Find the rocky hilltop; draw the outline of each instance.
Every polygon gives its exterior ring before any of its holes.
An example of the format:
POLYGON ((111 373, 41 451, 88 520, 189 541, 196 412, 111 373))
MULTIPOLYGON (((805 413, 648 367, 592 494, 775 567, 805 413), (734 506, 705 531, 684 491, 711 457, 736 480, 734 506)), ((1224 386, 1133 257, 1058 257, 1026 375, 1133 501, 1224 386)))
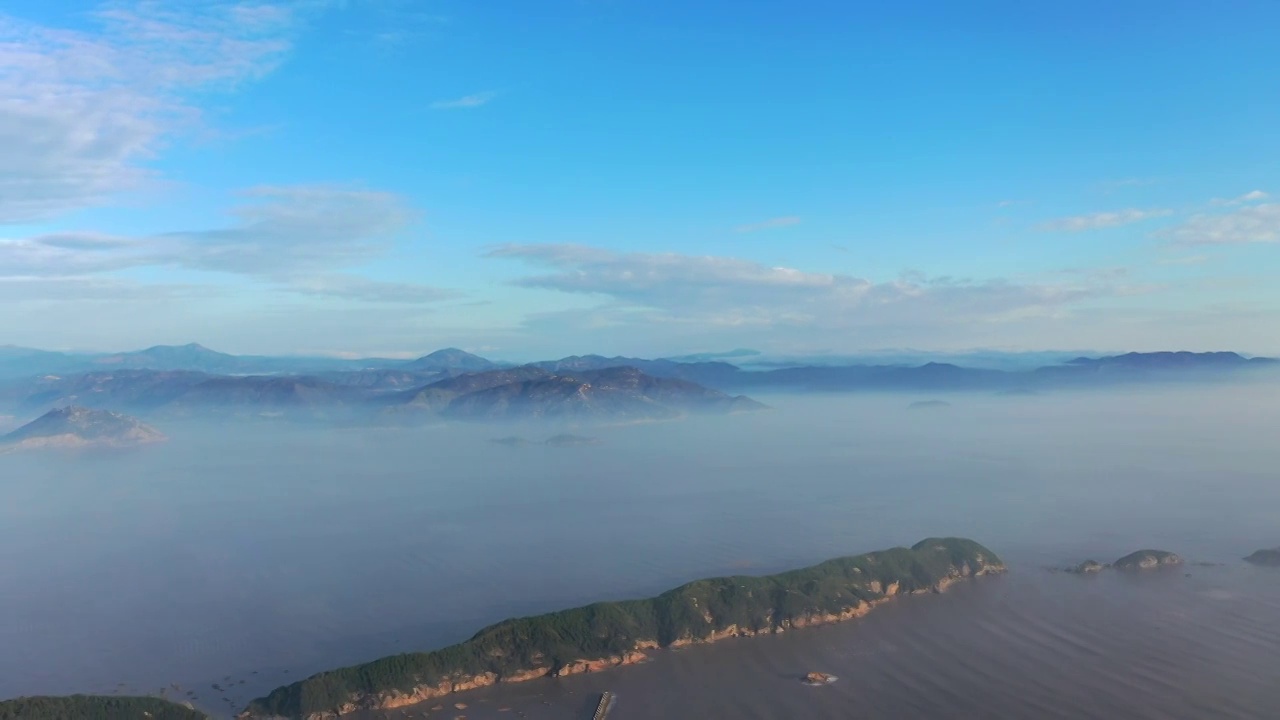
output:
POLYGON ((112 412, 75 406, 50 411, 39 418, 0 438, 0 448, 13 449, 63 448, 68 449, 109 448, 116 449, 136 447, 167 440, 163 434, 132 417, 112 412))
POLYGON ((53 697, 24 697, 0 702, 0 720, 212 720, 207 715, 188 706, 153 697, 72 695, 53 697))
POLYGON ((646 651, 721 640, 729 637, 779 633, 795 628, 838 622, 864 615, 877 605, 904 594, 941 591, 957 580, 1004 571, 1004 565, 994 553, 974 541, 957 538, 929 538, 913 546, 834 559, 811 567, 763 577, 734 576, 695 581, 652 598, 619 602, 604 602, 557 613, 505 621, 482 630, 468 641, 431 652, 396 655, 360 665, 318 674, 251 702, 241 719, 289 718, 323 720, 369 710, 393 709, 500 682, 517 682, 600 670, 645 660, 646 651))

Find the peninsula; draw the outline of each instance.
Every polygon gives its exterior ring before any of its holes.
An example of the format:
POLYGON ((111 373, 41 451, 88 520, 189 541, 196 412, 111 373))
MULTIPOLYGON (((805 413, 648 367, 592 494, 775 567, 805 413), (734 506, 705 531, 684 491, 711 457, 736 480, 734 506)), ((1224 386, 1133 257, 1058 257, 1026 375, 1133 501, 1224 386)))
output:
POLYGON ((1004 571, 1004 565, 994 553, 974 541, 958 538, 930 538, 911 546, 829 560, 815 566, 764 577, 736 576, 698 580, 649 599, 602 603, 539 616, 504 621, 484 629, 465 642, 431 652, 396 655, 361 665, 321 673, 278 689, 250 703, 240 719, 288 718, 322 720, 372 709, 393 709, 488 685, 596 671, 642 661, 649 650, 717 641, 728 637, 778 633, 791 629, 837 622, 857 617, 898 595, 941 591, 957 580, 1004 571))

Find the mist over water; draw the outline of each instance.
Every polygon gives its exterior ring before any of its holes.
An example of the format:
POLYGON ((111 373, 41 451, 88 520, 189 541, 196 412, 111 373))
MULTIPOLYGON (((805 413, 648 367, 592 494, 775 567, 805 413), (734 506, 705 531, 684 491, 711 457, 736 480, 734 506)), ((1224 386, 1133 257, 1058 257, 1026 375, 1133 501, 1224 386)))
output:
POLYGON ((198 706, 217 712, 322 669, 460 641, 490 622, 603 600, 648 596, 701 576, 761 574, 941 535, 969 536, 998 552, 1011 566, 1010 576, 968 584, 955 592, 897 602, 849 625, 688 650, 636 668, 486 691, 473 718, 504 702, 527 703, 529 716, 572 717, 588 690, 618 689, 618 717, 832 717, 961 712, 995 702, 989 716, 1110 717, 1136 696, 1159 717, 1208 717, 1186 693, 1213 700, 1225 716, 1248 717, 1280 699, 1264 689, 1280 684, 1280 573, 1244 566, 1239 557, 1280 543, 1279 385, 1252 385, 1012 396, 947 395, 950 406, 909 407, 923 395, 759 396, 773 412, 618 427, 440 425, 423 428, 342 428, 267 422, 156 424, 172 441, 137 452, 87 455, 23 454, 0 456, 0 695, 158 690, 174 683, 199 695, 198 706), (1056 576, 1042 569, 1093 558, 1104 562, 1145 546, 1173 550, 1193 562, 1225 563, 1146 578, 1056 576), (579 447, 503 446, 489 440, 515 434, 539 441, 565 430, 604 441, 579 447), (792 676, 809 668, 833 672, 843 680, 826 688, 804 688, 792 676))

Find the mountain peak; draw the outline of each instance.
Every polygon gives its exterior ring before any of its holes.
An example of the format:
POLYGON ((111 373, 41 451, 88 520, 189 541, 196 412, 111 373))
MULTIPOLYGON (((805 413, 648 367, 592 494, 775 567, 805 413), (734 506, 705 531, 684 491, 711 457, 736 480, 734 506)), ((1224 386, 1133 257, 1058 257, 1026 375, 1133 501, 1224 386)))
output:
POLYGON ((437 350, 407 363, 404 367, 415 370, 438 371, 465 371, 470 372, 488 370, 494 368, 495 364, 487 359, 454 347, 450 347, 437 350))
POLYGON ((195 342, 179 345, 159 345, 153 346, 139 352, 138 354, 176 354, 180 353, 194 355, 228 356, 227 354, 214 350, 195 342))
POLYGON ((422 357, 427 358, 478 358, 478 356, 463 350, 455 347, 441 348, 422 357))

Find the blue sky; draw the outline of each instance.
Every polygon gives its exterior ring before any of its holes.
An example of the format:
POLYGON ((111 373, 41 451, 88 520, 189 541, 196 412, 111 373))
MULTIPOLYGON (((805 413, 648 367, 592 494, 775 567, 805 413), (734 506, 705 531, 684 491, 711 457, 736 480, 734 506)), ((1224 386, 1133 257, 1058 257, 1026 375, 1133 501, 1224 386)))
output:
POLYGON ((196 341, 231 352, 413 355, 448 344, 511 359, 597 351, 653 356, 748 346, 777 354, 850 353, 881 349, 1221 349, 1280 354, 1280 45, 1280 4, 1273 2, 881 3, 783 2, 316 0, 166 3, 11 0, 0 9, 0 328, 0 343, 67 349, 116 349, 196 341))

